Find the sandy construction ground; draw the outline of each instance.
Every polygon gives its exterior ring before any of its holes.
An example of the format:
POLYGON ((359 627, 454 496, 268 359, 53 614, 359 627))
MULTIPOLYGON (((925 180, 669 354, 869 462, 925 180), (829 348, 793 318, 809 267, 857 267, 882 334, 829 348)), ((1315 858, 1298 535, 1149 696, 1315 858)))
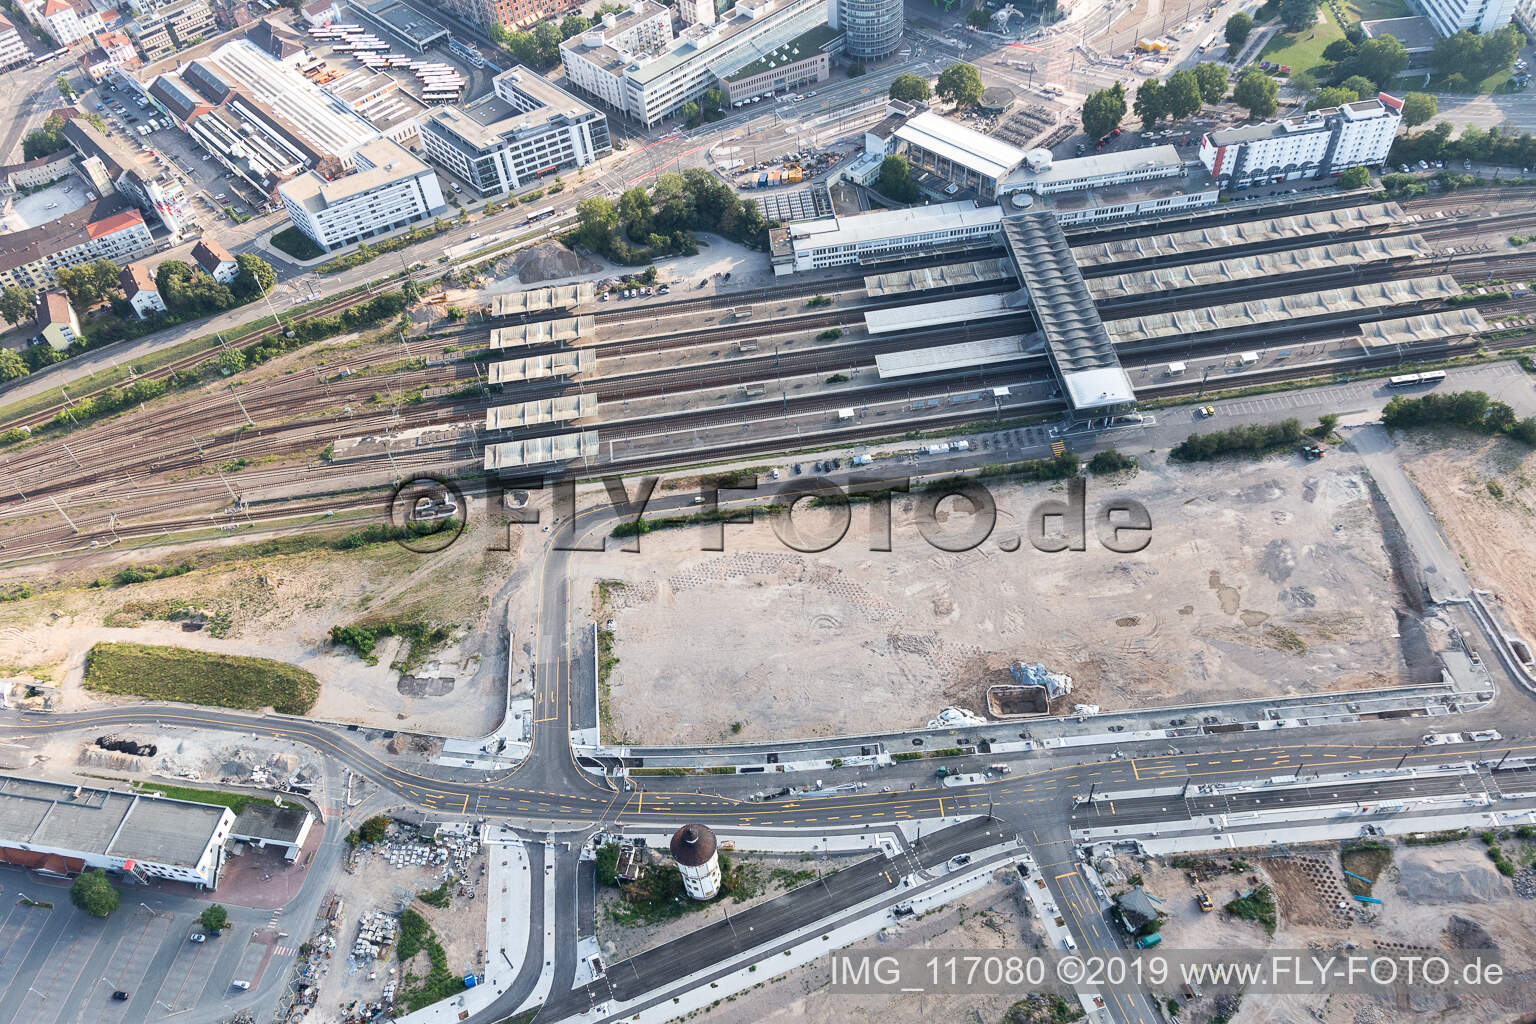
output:
POLYGON ((1517 629, 1529 640, 1536 635, 1536 545, 1531 541, 1536 524, 1536 456, 1515 443, 1450 432, 1415 433, 1397 438, 1398 450, 1408 472, 1428 500, 1454 549, 1464 557, 1475 585, 1495 592, 1517 629))
MULTIPOLYGON (((1019 541, 1030 507, 1063 494, 1062 484, 994 486, 999 521, 991 537, 975 550, 953 554, 927 546, 914 527, 914 498, 894 501, 894 552, 869 551, 869 507, 855 506, 850 531, 838 545, 815 555, 790 550, 765 523, 727 527, 725 552, 701 552, 705 528, 658 531, 643 537, 640 552, 581 556, 575 566, 586 576, 574 594, 606 594, 598 614, 614 618, 616 665, 612 671, 610 719, 624 739, 650 743, 803 736, 919 727, 949 703, 983 711, 987 686, 1006 682, 1012 660, 1039 661, 1076 679, 1073 701, 1118 708, 1380 686, 1439 676, 1423 643, 1396 650, 1400 598, 1384 534, 1358 461, 1341 451, 1316 464, 1288 454, 1256 463, 1187 467, 1152 459, 1133 479, 1089 481, 1087 550, 1046 555, 1019 541), (1153 522, 1150 546, 1137 554, 1117 555, 1098 544, 1091 521, 1094 508, 1111 495, 1144 502, 1153 522)), ((968 524, 965 506, 952 499, 939 509, 940 526, 959 535, 968 524)), ((794 514, 795 528, 815 536, 828 510, 794 514)))
POLYGON ((500 720, 506 685, 507 623, 516 625, 518 647, 532 641, 531 570, 521 555, 522 535, 514 528, 514 552, 487 551, 493 540, 506 547, 506 532, 472 526, 456 543, 438 554, 421 555, 387 543, 344 552, 325 550, 214 561, 185 575, 122 586, 91 586, 129 565, 175 565, 187 552, 175 549, 111 552, 27 600, 0 603, 0 678, 33 677, 63 686, 62 708, 73 711, 112 700, 80 687, 85 655, 96 641, 122 641, 181 646, 282 660, 312 671, 323 684, 313 717, 454 736, 484 735, 500 720), (453 638, 408 675, 390 668, 400 643, 392 637, 379 642, 374 666, 329 642, 330 626, 370 620, 421 618, 450 627, 453 638), (176 604, 187 604, 227 622, 226 629, 189 631, 165 615, 176 604))

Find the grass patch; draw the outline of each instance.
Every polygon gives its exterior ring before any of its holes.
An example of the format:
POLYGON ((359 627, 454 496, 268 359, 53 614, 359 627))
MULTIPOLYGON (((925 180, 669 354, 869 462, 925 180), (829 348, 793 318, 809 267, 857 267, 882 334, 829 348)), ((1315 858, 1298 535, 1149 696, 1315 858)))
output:
POLYGON ((1265 46, 1259 56, 1272 62, 1291 67, 1292 71, 1304 71, 1315 73, 1329 65, 1322 57, 1324 49, 1333 42, 1345 38, 1344 30, 1324 7, 1319 18, 1311 27, 1295 33, 1282 30, 1276 33, 1265 46))
POLYGON ((312 708, 320 693, 318 679, 303 669, 273 660, 178 648, 127 643, 97 643, 87 655, 83 682, 87 689, 100 692, 208 706, 255 710, 270 706, 284 714, 303 715, 312 708))
POLYGON ((390 636, 399 637, 406 641, 405 654, 390 666, 397 671, 409 672, 418 667, 432 651, 449 640, 452 631, 448 627, 435 624, 426 619, 372 620, 354 624, 333 626, 330 631, 331 644, 348 648, 370 665, 378 664, 374 652, 379 639, 390 636))
POLYGON ((456 885, 457 879, 449 878, 435 889, 419 892, 418 897, 421 901, 431 906, 441 909, 447 909, 450 904, 452 887, 456 885))
POLYGON ((714 900, 700 901, 687 896, 681 874, 675 864, 653 865, 636 881, 620 883, 619 887, 624 899, 623 906, 610 911, 614 922, 629 926, 654 924, 684 916, 727 897, 739 902, 753 898, 762 888, 761 872, 752 866, 740 866, 723 853, 719 857, 721 876, 719 893, 714 900))
POLYGON ((311 239, 297 228, 291 226, 283 231, 274 233, 271 237, 272 244, 281 251, 299 260, 310 260, 324 255, 324 251, 311 239))
POLYGON ((159 792, 168 798, 199 803, 221 805, 229 808, 238 815, 250 804, 268 804, 270 800, 250 794, 225 792, 184 787, 149 781, 138 783, 138 789, 159 792))
POLYGON ((1263 926, 1268 934, 1272 936, 1277 928, 1277 910, 1273 895, 1267 885, 1262 885, 1252 892, 1227 903, 1224 908, 1227 913, 1240 919, 1256 921, 1263 926))
POLYGON ((1415 833, 1402 838, 1402 842, 1409 846, 1425 846, 1440 845, 1460 841, 1468 837, 1468 830, 1464 829, 1448 830, 1426 833, 1415 833))
POLYGON ((1343 870, 1371 881, 1365 882, 1347 875, 1345 879, 1347 888, 1353 895, 1372 896, 1372 886, 1392 862, 1393 856, 1390 848, 1381 843, 1366 843, 1348 847, 1341 851, 1341 865, 1343 870))

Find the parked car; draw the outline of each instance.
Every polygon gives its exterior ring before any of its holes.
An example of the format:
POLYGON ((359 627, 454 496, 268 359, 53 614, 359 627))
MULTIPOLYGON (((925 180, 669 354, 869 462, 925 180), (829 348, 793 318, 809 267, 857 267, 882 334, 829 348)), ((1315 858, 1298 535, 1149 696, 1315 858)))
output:
POLYGON ((196 933, 189 936, 189 941, 195 943, 205 943, 207 940, 207 936, 202 933, 196 933))

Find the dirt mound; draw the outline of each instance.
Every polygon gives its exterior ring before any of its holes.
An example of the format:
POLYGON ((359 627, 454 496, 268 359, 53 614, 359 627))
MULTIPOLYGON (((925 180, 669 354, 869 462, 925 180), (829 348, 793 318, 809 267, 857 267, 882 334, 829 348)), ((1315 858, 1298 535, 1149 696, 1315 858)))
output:
POLYGON ((1488 902, 1507 897, 1509 887, 1488 860, 1459 846, 1436 850, 1420 849, 1403 852, 1399 864, 1399 890, 1421 903, 1450 902, 1488 902))
POLYGON ((602 265, 594 260, 577 254, 555 242, 545 242, 521 251, 514 257, 499 261, 493 269, 493 276, 516 275, 521 283, 528 284, 571 277, 576 275, 595 272, 602 269, 602 265))
POLYGON ((1452 914, 1448 920, 1446 931, 1449 944, 1456 949, 1468 950, 1495 949, 1497 945, 1486 930, 1477 922, 1463 916, 1452 914))

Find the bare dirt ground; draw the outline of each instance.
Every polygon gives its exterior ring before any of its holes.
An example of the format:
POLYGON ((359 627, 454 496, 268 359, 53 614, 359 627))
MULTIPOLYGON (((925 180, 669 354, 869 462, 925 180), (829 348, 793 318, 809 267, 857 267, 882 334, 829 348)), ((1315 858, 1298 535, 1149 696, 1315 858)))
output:
POLYGON ((315 717, 448 735, 481 736, 499 721, 504 703, 508 621, 518 625, 518 644, 526 641, 532 624, 530 570, 519 556, 523 535, 514 527, 512 553, 487 550, 493 541, 506 546, 505 532, 472 525, 456 543, 438 554, 420 555, 388 543, 342 552, 319 550, 272 556, 229 557, 180 576, 127 585, 92 586, 129 565, 174 564, 191 548, 112 552, 28 600, 0 604, 0 680, 28 676, 62 686, 61 707, 70 711, 111 702, 80 687, 85 655, 95 642, 110 640, 182 646, 278 659, 303 667, 321 679, 321 695, 312 713, 315 717), (330 626, 361 621, 418 618, 449 626, 453 638, 408 675, 390 668, 401 651, 397 639, 380 641, 374 666, 329 642, 330 626), (202 610, 221 625, 190 632, 165 616, 178 604, 202 610))
MULTIPOLYGON (((1315 1021, 1325 1024, 1383 1024, 1393 1020, 1453 1021, 1457 1024, 1503 1024, 1522 1020, 1536 1000, 1536 979, 1525 967, 1536 948, 1532 933, 1536 904, 1518 895, 1513 884, 1494 869, 1480 841, 1474 838, 1444 845, 1416 847, 1394 844, 1392 864, 1379 876, 1371 893, 1384 901, 1381 909, 1368 911, 1347 898, 1336 845, 1291 849, 1291 857, 1250 857, 1241 871, 1203 872, 1199 885, 1190 882, 1186 869, 1155 860, 1140 863, 1124 857, 1112 861, 1122 880, 1140 873, 1144 890, 1163 901, 1163 947, 1173 950, 1228 949, 1313 950, 1323 954, 1353 942, 1362 951, 1406 955, 1431 951, 1474 949, 1491 944, 1505 965, 1517 965, 1518 977, 1496 1001, 1463 993, 1427 993, 1394 1003, 1366 994, 1255 996, 1245 999, 1232 1024, 1315 1021), (1256 923, 1234 919, 1222 912, 1225 904, 1253 887, 1255 879, 1273 886, 1279 908, 1277 932, 1271 937, 1256 923), (1201 913, 1195 899, 1198 888, 1208 892, 1216 906, 1214 913, 1201 913)), ((1207 996, 1186 1004, 1179 1018, 1191 1024, 1205 1024, 1217 1011, 1214 1000, 1207 996)), ((1517 863, 1530 857, 1530 844, 1507 838, 1502 845, 1517 863)), ((1212 856, 1209 862, 1227 865, 1235 858, 1212 856)), ((1112 894, 1126 889, 1125 881, 1108 886, 1112 894)))
MULTIPOLYGON (((751 989, 694 1018, 714 1024, 932 1024, 936 1022, 982 1021, 988 1024, 1002 1020, 1010 1005, 1022 995, 830 995, 824 990, 829 980, 825 962, 802 967, 751 989)), ((1017 874, 1010 869, 998 873, 989 885, 932 913, 885 930, 851 949, 886 953, 898 948, 930 948, 956 950, 1033 948, 1042 944, 1034 917, 1016 902, 1017 874)))
POLYGON ((1465 434, 1417 433, 1398 438, 1398 450, 1408 472, 1430 504, 1454 549, 1462 555, 1477 586, 1495 591, 1517 629, 1528 639, 1536 635, 1536 546, 1530 541, 1536 521, 1536 456, 1510 441, 1475 438, 1465 434))
MULTIPOLYGON (((641 538, 641 553, 581 556, 575 564, 588 585, 572 588, 590 601, 598 580, 619 581, 604 588, 615 635, 609 718, 617 734, 634 742, 745 740, 920 727, 946 704, 983 711, 986 686, 1007 682, 1010 661, 1037 661, 1076 680, 1072 701, 1117 708, 1380 686, 1439 674, 1422 654, 1412 663, 1385 641, 1397 633, 1399 599, 1382 530, 1357 461, 1341 452, 1318 464, 1278 457, 1255 464, 1183 467, 1153 459, 1130 481, 1089 482, 1087 550, 1046 555, 1019 540, 1028 510, 1041 500, 1063 497, 1062 484, 994 486, 999 518, 991 538, 974 550, 955 555, 927 546, 914 526, 914 498, 893 502, 894 552, 869 551, 869 507, 855 506, 850 531, 837 546, 818 554, 800 554, 777 539, 768 523, 728 527, 725 552, 701 552, 709 529, 661 530, 641 538), (1138 554, 1116 555, 1096 543, 1091 515, 1109 492, 1144 502, 1154 523, 1150 545, 1138 554)), ((969 520, 964 506, 953 499, 939 510, 941 525, 960 534, 969 520)), ((795 513, 794 528, 811 537, 832 513, 795 513)))

